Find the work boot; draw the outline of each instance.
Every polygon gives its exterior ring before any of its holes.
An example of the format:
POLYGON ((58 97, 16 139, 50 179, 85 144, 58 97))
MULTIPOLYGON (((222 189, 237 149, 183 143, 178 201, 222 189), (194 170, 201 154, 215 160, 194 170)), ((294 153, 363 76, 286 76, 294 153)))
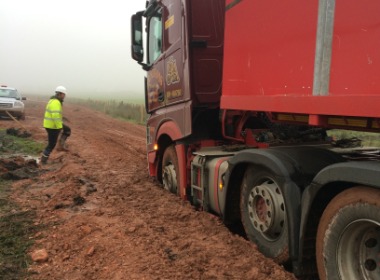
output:
POLYGON ((61 135, 58 141, 57 146, 57 151, 68 151, 67 147, 65 146, 65 142, 67 138, 67 136, 65 135, 61 135))
POLYGON ((47 164, 48 156, 47 156, 43 154, 42 155, 40 161, 42 165, 47 164))

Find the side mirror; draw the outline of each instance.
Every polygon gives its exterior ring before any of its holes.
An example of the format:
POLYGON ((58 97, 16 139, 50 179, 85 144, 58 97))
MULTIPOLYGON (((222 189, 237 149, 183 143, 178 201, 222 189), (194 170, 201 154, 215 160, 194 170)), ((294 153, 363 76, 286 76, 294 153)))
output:
POLYGON ((143 42, 142 21, 142 14, 141 12, 136 14, 131 17, 131 54, 133 59, 140 63, 143 61, 144 55, 143 42))

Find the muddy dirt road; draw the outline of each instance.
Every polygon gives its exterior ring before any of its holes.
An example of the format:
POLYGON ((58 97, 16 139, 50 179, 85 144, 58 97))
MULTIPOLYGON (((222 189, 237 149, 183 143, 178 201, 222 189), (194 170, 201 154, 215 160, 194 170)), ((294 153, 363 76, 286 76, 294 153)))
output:
MULTIPOLYGON (((72 128, 72 135, 68 141, 69 152, 53 152, 48 165, 41 167, 45 172, 39 177, 15 182, 13 186, 13 198, 25 209, 34 209, 37 213, 36 226, 42 226, 42 231, 33 237, 36 241, 31 252, 42 249, 47 250, 47 260, 33 263, 29 269, 31 273, 30 279, 231 279, 296 279, 293 275, 259 253, 253 244, 229 231, 222 223, 219 218, 208 213, 195 211, 190 204, 165 191, 153 180, 147 176, 147 167, 145 151, 145 127, 113 119, 101 113, 76 105, 64 103, 64 115, 71 121, 66 123, 72 128)), ((48 98, 37 100, 26 100, 26 120, 21 122, 33 135, 36 140, 45 142, 46 134, 41 126, 45 103, 48 98)), ((0 127, 15 127, 15 122, 0 120, 0 127)))

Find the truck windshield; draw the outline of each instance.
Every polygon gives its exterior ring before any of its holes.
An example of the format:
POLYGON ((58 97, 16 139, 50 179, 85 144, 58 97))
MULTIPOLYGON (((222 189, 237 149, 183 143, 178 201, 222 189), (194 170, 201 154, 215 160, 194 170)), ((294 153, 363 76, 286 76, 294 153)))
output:
POLYGON ((149 57, 149 64, 151 64, 161 55, 162 49, 162 18, 161 11, 158 11, 155 15, 150 18, 149 25, 149 57))

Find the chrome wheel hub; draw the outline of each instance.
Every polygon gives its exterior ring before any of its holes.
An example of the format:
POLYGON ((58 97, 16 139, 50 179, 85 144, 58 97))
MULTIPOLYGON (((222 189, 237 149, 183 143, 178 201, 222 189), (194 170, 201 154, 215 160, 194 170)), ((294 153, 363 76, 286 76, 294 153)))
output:
POLYGON ((267 240, 276 240, 281 234, 284 228, 285 221, 286 217, 285 212, 285 206, 283 196, 280 189, 274 181, 268 179, 260 185, 256 186, 251 190, 248 201, 248 211, 251 222, 255 229, 261 233, 267 240))

